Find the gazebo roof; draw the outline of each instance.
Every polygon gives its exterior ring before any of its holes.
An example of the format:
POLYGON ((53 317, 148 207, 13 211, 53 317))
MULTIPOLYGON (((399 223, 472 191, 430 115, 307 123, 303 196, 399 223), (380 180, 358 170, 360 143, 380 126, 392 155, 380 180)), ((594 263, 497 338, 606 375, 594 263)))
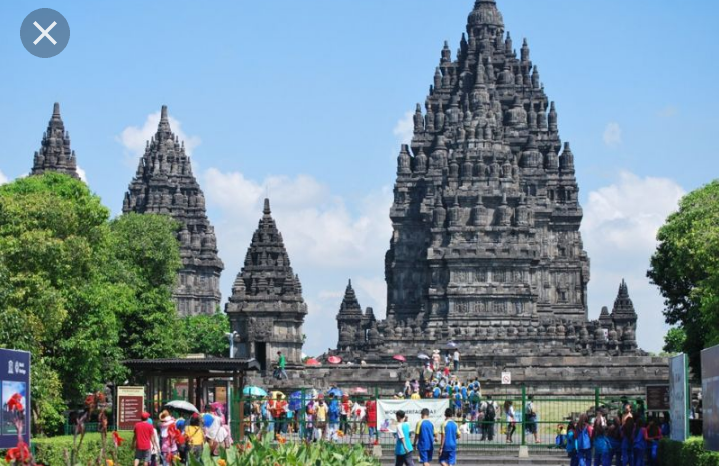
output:
POLYGON ((231 358, 214 358, 176 358, 154 359, 136 359, 126 360, 122 363, 131 370, 146 372, 152 372, 158 375, 163 375, 169 373, 187 373, 212 375, 214 373, 222 373, 245 372, 253 370, 259 371, 261 369, 258 361, 255 358, 247 360, 231 358))

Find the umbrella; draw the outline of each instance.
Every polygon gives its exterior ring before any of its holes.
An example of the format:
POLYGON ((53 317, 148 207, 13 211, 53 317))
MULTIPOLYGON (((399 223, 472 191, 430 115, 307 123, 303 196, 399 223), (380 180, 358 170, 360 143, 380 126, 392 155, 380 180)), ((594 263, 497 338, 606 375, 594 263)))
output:
POLYGON ((343 394, 342 390, 336 387, 332 387, 327 393, 328 397, 330 395, 332 395, 336 397, 341 397, 343 394))
POLYGON ((269 394, 263 389, 259 387, 253 386, 248 386, 243 389, 243 395, 248 396, 265 397, 269 394))
MULTIPOLYGON (((297 411, 301 409, 302 399, 302 391, 296 391, 291 394, 289 398, 289 409, 293 411, 297 411)), ((310 389, 304 391, 304 400, 307 404, 312 400, 317 397, 318 391, 314 389, 310 389)))
POLYGON ((416 356, 420 359, 423 360, 429 360, 430 358, 431 357, 424 353, 420 353, 416 356))
POLYGON ((305 361, 305 365, 310 366, 320 366, 321 364, 321 362, 314 358, 310 358, 305 361))
POLYGON ((400 355, 394 355, 393 358, 394 359, 401 362, 406 362, 406 358, 404 356, 400 355))
POLYGON ((448 347, 446 348, 456 348, 458 347, 457 343, 453 342, 454 341, 449 341, 446 346, 448 347))
POLYGON ((178 411, 182 411, 192 413, 199 413, 199 411, 193 404, 183 400, 175 400, 167 403, 165 406, 173 409, 178 411))
POLYGON ((361 387, 356 387, 352 389, 351 392, 355 394, 367 394, 368 392, 369 391, 365 388, 361 387))
POLYGON ((327 359, 329 363, 334 364, 338 364, 343 360, 338 356, 331 356, 327 359))
POLYGON ((270 395, 272 399, 277 399, 278 397, 281 399, 282 399, 286 396, 285 395, 283 392, 279 391, 272 391, 271 390, 270 395))

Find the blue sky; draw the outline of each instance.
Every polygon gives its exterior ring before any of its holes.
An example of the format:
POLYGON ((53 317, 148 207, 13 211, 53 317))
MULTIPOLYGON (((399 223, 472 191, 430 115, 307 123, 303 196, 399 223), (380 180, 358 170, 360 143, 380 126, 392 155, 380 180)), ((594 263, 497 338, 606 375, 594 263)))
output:
MULTIPOLYGON (((264 2, 116 1, 45 1, 0 2, 0 135, 4 148, 0 157, 0 178, 11 179, 28 173, 55 101, 61 102, 63 118, 89 185, 116 214, 135 170, 138 153, 158 122, 160 105, 168 104, 174 128, 191 145, 194 168, 208 199, 208 215, 217 229, 220 254, 226 265, 221 290, 227 296, 261 212, 261 199, 269 191, 277 221, 309 304, 307 354, 318 353, 336 344, 335 317, 347 279, 352 278, 361 304, 384 314, 383 258, 390 236, 388 212, 399 144, 407 137, 406 113, 425 98, 444 39, 456 50, 472 0, 273 0, 264 2), (26 52, 19 40, 20 23, 29 12, 41 7, 57 8, 69 21, 72 39, 64 52, 52 59, 39 59, 26 52)), ((592 263, 589 296, 590 316, 596 317, 603 304, 611 307, 620 279, 625 276, 640 317, 638 337, 643 349, 659 351, 663 334, 661 297, 644 277, 656 230, 684 192, 717 178, 715 129, 719 124, 719 97, 713 86, 719 70, 713 55, 719 44, 714 28, 719 18, 719 2, 707 0, 688 3, 642 0, 499 0, 499 6, 517 47, 526 36, 549 97, 557 102, 561 136, 572 143, 585 218, 583 235, 592 263)))

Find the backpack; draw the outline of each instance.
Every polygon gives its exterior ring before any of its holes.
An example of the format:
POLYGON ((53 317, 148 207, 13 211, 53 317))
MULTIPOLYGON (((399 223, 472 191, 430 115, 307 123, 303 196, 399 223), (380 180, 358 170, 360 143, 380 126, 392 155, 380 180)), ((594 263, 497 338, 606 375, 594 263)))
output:
POLYGON ((585 428, 577 434, 577 450, 587 450, 591 449, 591 442, 588 430, 589 429, 585 428))
POLYGON ((335 419, 339 418, 340 413, 340 409, 339 404, 336 400, 333 400, 330 404, 329 409, 329 413, 332 418, 335 419))
POLYGON ((526 406, 526 413, 525 413, 528 418, 536 416, 535 415, 535 413, 533 409, 533 404, 532 402, 528 402, 526 406))
POLYGON ((496 413, 493 402, 488 402, 486 410, 486 414, 485 419, 488 421, 494 421, 496 416, 496 413))

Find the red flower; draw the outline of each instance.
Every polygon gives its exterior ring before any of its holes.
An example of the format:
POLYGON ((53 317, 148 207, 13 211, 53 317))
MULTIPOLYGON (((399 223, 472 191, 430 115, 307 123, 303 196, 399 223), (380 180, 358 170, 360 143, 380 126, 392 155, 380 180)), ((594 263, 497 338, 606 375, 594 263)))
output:
POLYGON ((125 441, 125 439, 121 438, 117 431, 113 431, 112 433, 113 437, 113 441, 116 447, 120 447, 123 441, 125 441))
POLYGON ((7 403, 8 411, 23 411, 24 409, 22 402, 22 396, 18 393, 14 393, 10 398, 7 403))
POLYGON ((8 463, 12 461, 20 461, 24 463, 30 460, 30 452, 28 446, 23 441, 19 441, 16 447, 8 449, 5 459, 8 463))

